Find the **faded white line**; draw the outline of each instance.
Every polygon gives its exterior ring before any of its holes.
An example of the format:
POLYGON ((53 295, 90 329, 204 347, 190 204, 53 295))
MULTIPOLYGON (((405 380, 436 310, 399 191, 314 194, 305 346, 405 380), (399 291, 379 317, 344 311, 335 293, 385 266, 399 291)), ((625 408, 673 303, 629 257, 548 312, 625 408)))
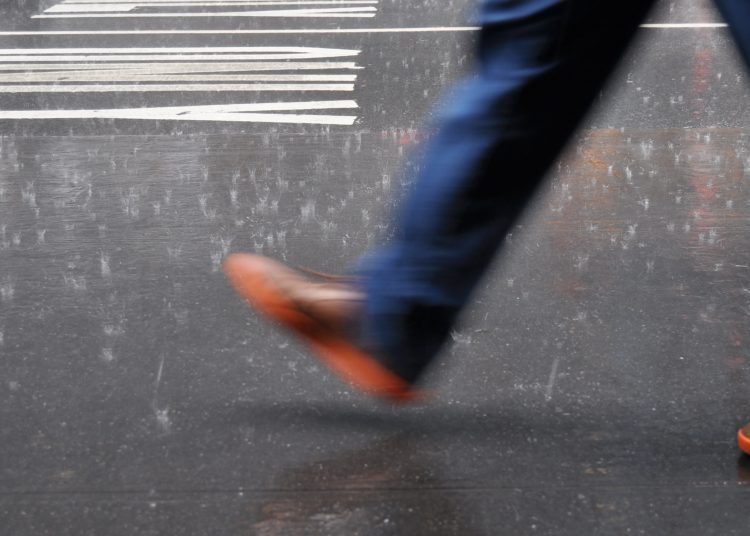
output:
POLYGON ((555 357, 553 362, 545 392, 545 398, 548 402, 551 400, 558 373, 559 363, 561 359, 559 355, 555 357))
POLYGON ((354 84, 317 84, 313 83, 303 84, 282 83, 274 84, 256 83, 258 84, 126 84, 82 85, 77 84, 65 85, 0 85, 0 94, 19 93, 95 93, 128 92, 205 92, 228 91, 236 92, 241 91, 249 92, 254 91, 345 91, 350 92, 354 90, 354 84))
MULTIPOLYGON (((102 35, 106 36, 117 35, 272 35, 295 34, 366 34, 389 33, 428 33, 473 32, 478 31, 482 28, 475 26, 463 26, 453 27, 437 26, 431 27, 376 28, 303 29, 225 29, 207 30, 197 29, 175 30, 81 30, 59 31, 0 31, 0 37, 37 36, 79 36, 102 35)), ((655 24, 645 24, 640 27, 647 29, 670 28, 684 29, 699 28, 726 28, 726 23, 706 23, 709 25, 655 24)))
POLYGON ((113 30, 109 31, 95 30, 47 31, 8 31, 0 32, 0 36, 41 36, 112 35, 263 35, 268 34, 272 35, 293 34, 355 34, 378 33, 417 33, 440 32, 471 32, 479 30, 479 27, 422 27, 400 28, 366 28, 358 29, 354 28, 322 29, 254 29, 244 30, 234 29, 202 30, 198 29, 192 30, 113 30))
POLYGON ((154 398, 155 398, 154 402, 156 403, 156 398, 161 381, 162 377, 165 359, 164 353, 163 355, 162 353, 155 383, 155 391, 154 398))
POLYGON ((165 356, 163 353, 160 358, 160 362, 154 387, 154 392, 152 404, 152 410, 153 408, 155 418, 162 431, 166 433, 169 432, 171 426, 171 422, 169 418, 169 408, 167 407, 161 409, 158 404, 159 394, 159 390, 162 378, 165 361, 165 356))
POLYGON ((724 28, 729 26, 725 23, 716 23, 650 23, 641 25, 641 28, 645 28, 658 29, 662 28, 671 29, 690 29, 713 28, 724 28))

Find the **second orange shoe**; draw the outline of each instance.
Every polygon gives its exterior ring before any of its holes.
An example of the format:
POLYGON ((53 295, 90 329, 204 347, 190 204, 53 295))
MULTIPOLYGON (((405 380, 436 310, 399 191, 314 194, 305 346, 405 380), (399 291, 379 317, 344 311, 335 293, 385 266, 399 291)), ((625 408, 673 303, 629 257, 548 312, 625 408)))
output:
POLYGON ((750 456, 750 423, 746 424, 746 425, 739 429, 737 438, 738 440, 738 445, 741 450, 750 456))

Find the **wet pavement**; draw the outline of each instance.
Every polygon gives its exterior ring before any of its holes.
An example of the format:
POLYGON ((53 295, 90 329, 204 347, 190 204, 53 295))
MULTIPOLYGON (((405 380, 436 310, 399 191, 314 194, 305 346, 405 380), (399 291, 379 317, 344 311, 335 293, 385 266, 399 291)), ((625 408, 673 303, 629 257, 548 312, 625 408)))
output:
MULTIPOLYGON (((750 85, 725 28, 647 28, 512 237, 441 360, 425 380, 437 397, 423 407, 393 409, 365 398, 328 375, 299 345, 254 315, 233 295, 218 268, 229 251, 253 251, 323 271, 342 271, 366 249, 388 238, 388 216, 414 172, 432 108, 454 80, 471 67, 471 2, 382 0, 368 3, 345 2, 348 12, 300 13, 301 6, 171 6, 135 1, 109 14, 167 14, 159 17, 103 17, 84 2, 24 1, 0 7, 0 424, 0 535, 237 534, 278 535, 747 534, 749 524, 750 460, 738 454, 734 439, 737 426, 750 418, 750 258, 750 85), (298 10, 269 16, 220 15, 252 10, 298 10)), ((648 23, 722 22, 704 0, 662 2, 648 23)))

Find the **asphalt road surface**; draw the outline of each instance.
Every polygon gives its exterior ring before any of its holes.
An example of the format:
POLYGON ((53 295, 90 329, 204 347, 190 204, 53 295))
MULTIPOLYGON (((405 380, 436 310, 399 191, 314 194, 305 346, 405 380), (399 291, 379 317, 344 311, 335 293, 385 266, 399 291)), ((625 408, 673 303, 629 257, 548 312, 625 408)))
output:
POLYGON ((455 80, 471 69, 474 32, 471 0, 248 1, 240 0, 12 0, 0 8, 0 535, 383 535, 616 534, 745 535, 750 527, 750 463, 735 447, 736 428, 750 418, 750 84, 722 21, 705 0, 675 0, 660 4, 593 112, 507 244, 441 359, 425 379, 436 399, 419 408, 389 408, 350 390, 328 374, 293 340, 258 318, 232 293, 219 268, 231 251, 252 251, 322 271, 344 272, 362 252, 388 238, 388 218, 415 173, 433 109, 455 80))

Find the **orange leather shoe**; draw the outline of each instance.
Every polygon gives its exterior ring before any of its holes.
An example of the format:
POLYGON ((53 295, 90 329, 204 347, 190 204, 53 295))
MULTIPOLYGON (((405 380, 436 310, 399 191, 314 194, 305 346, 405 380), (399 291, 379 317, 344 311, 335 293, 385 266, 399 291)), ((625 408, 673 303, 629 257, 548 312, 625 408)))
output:
POLYGON ((746 425, 739 429, 737 439, 738 437, 738 445, 741 450, 746 453, 750 455, 750 423, 746 424, 746 425))
POLYGON ((352 385, 367 393, 398 403, 412 402, 421 397, 412 385, 384 366, 357 341, 358 321, 365 296, 354 285, 341 282, 315 282, 282 264, 261 256, 249 254, 231 254, 223 264, 224 272, 237 292, 254 308, 301 338, 318 358, 330 369, 352 385))

